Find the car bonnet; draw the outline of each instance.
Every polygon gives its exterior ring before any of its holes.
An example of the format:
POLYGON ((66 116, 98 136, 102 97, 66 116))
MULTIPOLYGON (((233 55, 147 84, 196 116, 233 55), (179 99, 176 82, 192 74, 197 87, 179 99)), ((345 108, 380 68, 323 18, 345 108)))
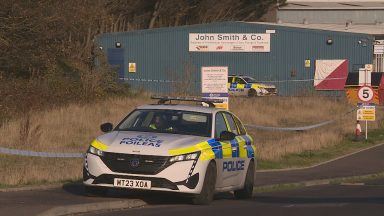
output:
POLYGON ((153 155, 157 155, 168 156, 177 154, 177 149, 187 149, 201 143, 211 139, 212 138, 199 136, 185 135, 176 134, 160 133, 142 132, 132 131, 113 131, 113 132, 102 135, 96 139, 101 142, 105 146, 104 151, 109 152, 132 154, 153 155))

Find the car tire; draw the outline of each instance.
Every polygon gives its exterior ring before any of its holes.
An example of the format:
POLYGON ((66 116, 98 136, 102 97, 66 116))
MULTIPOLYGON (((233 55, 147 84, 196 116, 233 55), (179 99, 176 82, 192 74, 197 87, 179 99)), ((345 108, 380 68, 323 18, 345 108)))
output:
POLYGON ((248 167, 245 179, 243 188, 242 189, 236 190, 234 191, 234 195, 236 199, 248 199, 252 197, 254 181, 254 171, 255 173, 254 167, 254 163, 255 162, 251 161, 248 167))
POLYGON ((84 186, 85 195, 88 196, 105 196, 107 194, 108 190, 109 189, 104 187, 90 186, 84 186))
POLYGON ((196 205, 206 205, 210 204, 213 200, 215 189, 217 174, 216 164, 214 162, 210 162, 208 165, 205 176, 202 189, 200 194, 195 195, 192 200, 192 203, 196 205))
POLYGON ((257 96, 257 93, 255 89, 251 88, 252 89, 249 89, 248 93, 248 97, 253 97, 257 96))

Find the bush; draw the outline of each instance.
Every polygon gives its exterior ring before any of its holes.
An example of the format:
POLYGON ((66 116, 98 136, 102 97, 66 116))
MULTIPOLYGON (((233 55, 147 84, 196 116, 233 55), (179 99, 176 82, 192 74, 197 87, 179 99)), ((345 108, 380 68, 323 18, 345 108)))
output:
MULTIPOLYGON (((62 105, 73 102, 80 103, 84 103, 101 99, 109 96, 127 94, 129 93, 129 88, 127 84, 119 83, 117 79, 117 74, 102 60, 98 67, 90 67, 80 62, 73 62, 62 60, 54 68, 50 68, 47 73, 40 77, 20 78, 0 78, 1 85, 0 86, 0 122, 16 115, 24 114, 34 110, 40 110, 62 105)), ((100 59, 103 59, 101 55, 100 59)))

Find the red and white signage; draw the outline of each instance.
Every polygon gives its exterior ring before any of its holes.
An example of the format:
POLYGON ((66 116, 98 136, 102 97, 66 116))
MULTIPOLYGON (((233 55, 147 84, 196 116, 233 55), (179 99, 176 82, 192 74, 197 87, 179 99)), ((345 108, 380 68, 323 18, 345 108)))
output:
POLYGON ((227 33, 189 33, 189 51, 192 52, 270 52, 270 34, 262 33, 247 33, 243 34, 227 33))
POLYGON ((348 75, 348 60, 316 60, 315 64, 315 68, 314 85, 316 90, 343 90, 345 85, 346 80, 348 75))

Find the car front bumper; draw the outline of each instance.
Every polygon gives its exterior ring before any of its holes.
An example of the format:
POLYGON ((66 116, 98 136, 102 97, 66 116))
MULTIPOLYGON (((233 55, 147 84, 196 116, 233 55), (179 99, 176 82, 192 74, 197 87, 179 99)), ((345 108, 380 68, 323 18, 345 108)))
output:
MULTIPOLYGON (((137 174, 118 172, 112 171, 103 161, 100 157, 89 153, 87 153, 84 160, 83 177, 83 183, 87 186, 98 186, 114 188, 114 178, 144 180, 151 181, 151 188, 148 190, 163 191, 167 191, 196 194, 200 193, 202 188, 206 169, 209 161, 194 160, 177 162, 171 164, 155 174, 137 174)), ((125 188, 129 190, 131 188, 125 188)))

